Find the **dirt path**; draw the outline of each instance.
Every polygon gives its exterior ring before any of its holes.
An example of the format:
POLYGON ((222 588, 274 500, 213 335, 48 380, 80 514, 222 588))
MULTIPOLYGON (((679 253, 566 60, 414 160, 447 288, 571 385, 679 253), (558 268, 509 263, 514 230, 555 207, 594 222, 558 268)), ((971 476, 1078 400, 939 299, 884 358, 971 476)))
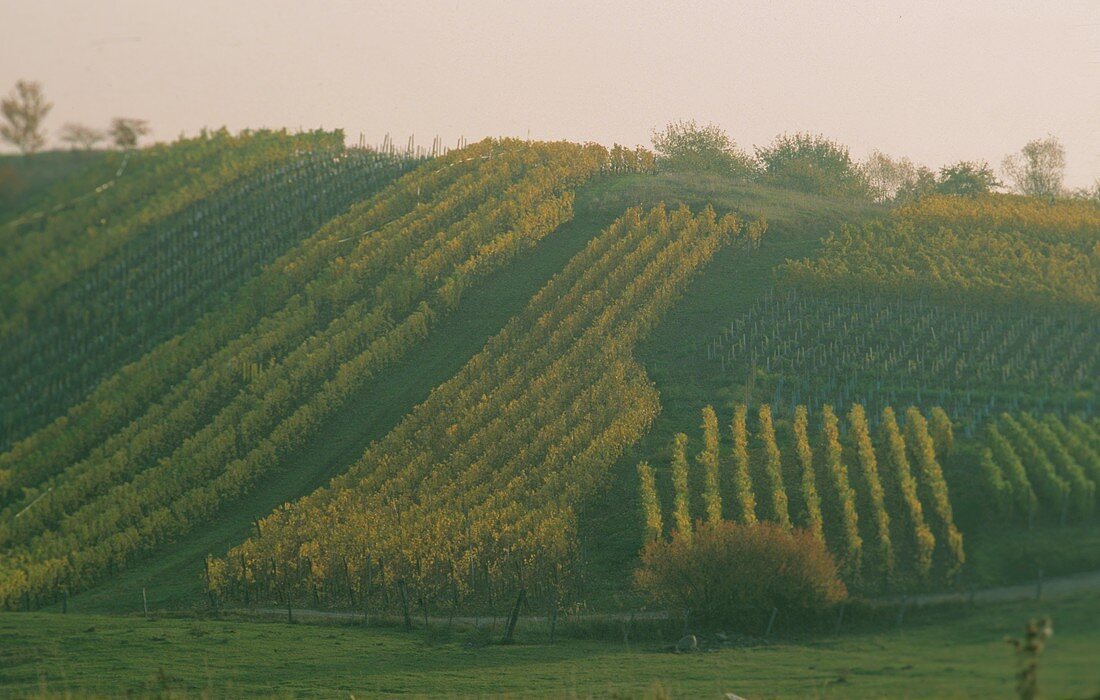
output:
MULTIPOLYGON (((1088 591, 1100 591, 1100 571, 1089 572, 1045 579, 1041 584, 1037 582, 981 589, 972 592, 955 592, 920 594, 905 599, 906 605, 924 606, 973 601, 979 605, 1041 598, 1052 599, 1088 591)), ((666 611, 645 611, 633 613, 591 613, 568 616, 571 620, 614 621, 666 619, 672 615, 666 611)), ((295 619, 317 619, 350 620, 362 619, 364 613, 353 611, 302 609, 294 608, 292 614, 295 619)), ((429 617, 429 621, 434 624, 453 622, 470 625, 487 623, 493 621, 504 623, 506 615, 484 616, 429 617)), ((286 617, 286 608, 236 608, 225 611, 236 615, 269 619, 286 617)), ((903 599, 899 597, 871 599, 871 604, 884 607, 901 605, 903 599)), ((523 621, 549 623, 549 618, 544 615, 523 615, 523 621)), ((414 621, 421 621, 423 617, 413 614, 414 621)), ((393 615, 385 615, 389 620, 393 615)), ((561 621, 567 619, 563 614, 561 621)))
MULTIPOLYGON (((1022 584, 1018 584, 977 590, 973 592, 973 603, 995 603, 1040 598, 1044 599, 1060 597, 1086 591, 1100 591, 1100 571, 1089 572, 1058 577, 1022 584)), ((922 594, 911 597, 909 602, 920 605, 930 605, 954 602, 966 602, 972 598, 969 592, 940 593, 922 594)), ((899 600, 895 598, 889 601, 895 604, 899 600)))

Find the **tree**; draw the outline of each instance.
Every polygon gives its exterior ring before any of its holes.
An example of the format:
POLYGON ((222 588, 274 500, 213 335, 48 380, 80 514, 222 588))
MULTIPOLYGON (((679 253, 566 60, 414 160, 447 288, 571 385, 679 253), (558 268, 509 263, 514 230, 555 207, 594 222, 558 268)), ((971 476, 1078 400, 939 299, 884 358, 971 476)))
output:
POLYGON ((902 185, 895 195, 894 201, 901 203, 914 202, 935 192, 937 185, 936 174, 930 169, 924 166, 918 166, 913 180, 902 185))
POLYGON ((907 158, 894 159, 875 149, 858 167, 864 176, 874 199, 879 202, 894 201, 900 193, 912 191, 916 186, 922 172, 931 172, 920 168, 907 158))
POLYGON ((134 148, 141 137, 150 133, 150 129, 146 120, 130 118, 116 118, 112 120, 109 132, 114 144, 120 149, 134 148))
POLYGON ((765 178, 779 185, 793 189, 830 196, 841 196, 861 198, 872 196, 872 191, 863 172, 851 159, 848 148, 821 135, 797 133, 793 135, 784 134, 777 137, 769 147, 757 147, 756 155, 765 168, 765 178))
POLYGON ((1007 156, 1002 163, 1002 169, 1007 179, 1012 182, 1016 191, 1023 195, 1041 198, 1052 198, 1061 195, 1065 164, 1065 149, 1056 137, 1049 136, 1043 139, 1036 139, 1029 142, 1018 153, 1007 156))
POLYGON ((95 147, 95 145, 104 140, 106 136, 103 131, 81 124, 75 123, 66 123, 62 128, 60 138, 62 142, 69 144, 72 149, 81 148, 85 150, 89 150, 95 147))
POLYGON ((20 80, 9 96, 0 101, 0 111, 6 123, 0 125, 0 138, 14 145, 25 155, 29 155, 40 149, 45 144, 45 133, 42 127, 42 122, 51 110, 53 105, 45 99, 41 84, 37 82, 20 80))
POLYGON ((1001 185, 988 164, 984 162, 977 162, 961 161, 952 165, 941 167, 936 184, 936 192, 940 194, 973 197, 989 193, 995 188, 1001 185))
POLYGON ((751 158, 741 150, 737 146, 721 128, 714 124, 698 125, 694 120, 670 122, 663 131, 653 133, 652 141, 656 155, 656 163, 659 170, 673 172, 691 171, 698 172, 711 172, 745 178, 755 176, 756 167, 751 158))
POLYGON ((1070 198, 1090 201, 1094 203, 1100 205, 1100 179, 1096 179, 1090 187, 1077 188, 1068 193, 1070 198))

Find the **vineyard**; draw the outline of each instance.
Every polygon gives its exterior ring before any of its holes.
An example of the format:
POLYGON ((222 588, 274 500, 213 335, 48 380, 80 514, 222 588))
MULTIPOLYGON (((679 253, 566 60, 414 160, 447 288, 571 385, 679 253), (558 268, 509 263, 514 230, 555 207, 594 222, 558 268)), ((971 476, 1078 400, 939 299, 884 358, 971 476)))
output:
POLYGON ((126 610, 133 586, 156 586, 155 597, 173 607, 329 608, 422 621, 499 612, 505 606, 550 617, 580 606, 633 610, 648 595, 635 577, 650 546, 726 526, 809 543, 856 599, 962 588, 1031 566, 1039 556, 1003 554, 1012 533, 1040 538, 1059 531, 1089 538, 1100 480, 1100 331, 1096 311, 1096 207, 1012 197, 931 197, 886 212, 807 195, 790 201, 775 187, 664 173, 645 149, 491 139, 427 159, 346 147, 334 135, 219 132, 151 150, 109 154, 0 229, 13 254, 4 260, 0 409, 0 607, 20 611, 74 604, 126 610), (833 222, 854 222, 823 240, 833 222), (700 418, 701 435, 682 430, 700 418))
POLYGON ((785 282, 803 290, 941 302, 1003 308, 1007 303, 1046 309, 1053 306, 1078 308, 1093 315, 1100 306, 1100 267, 1095 260, 1100 239, 1100 208, 1087 202, 1061 202, 1050 204, 1033 199, 1008 196, 992 196, 982 199, 955 197, 929 197, 916 204, 893 211, 885 220, 854 228, 848 227, 826 239, 821 254, 815 259, 793 261, 782 270, 785 282))
POLYGON ((701 473, 691 474, 689 437, 681 432, 673 438, 670 462, 672 507, 666 511, 657 484, 656 472, 646 461, 638 465, 645 542, 664 535, 664 512, 671 512, 669 532, 690 533, 696 520, 716 523, 726 520, 748 524, 767 520, 785 529, 802 528, 827 544, 849 589, 866 592, 921 589, 955 579, 967 561, 962 536, 957 527, 941 462, 954 451, 953 427, 946 413, 937 408, 926 418, 918 409, 908 408, 901 423, 891 407, 884 408, 874 440, 864 407, 853 403, 843 423, 830 404, 823 405, 813 429, 806 405, 795 406, 792 422, 777 423, 767 403, 751 413, 738 403, 724 431, 712 407, 703 409, 701 448, 693 460, 701 473))
POLYGON ((964 308, 920 301, 887 300, 855 294, 816 294, 793 290, 767 296, 747 313, 731 321, 722 334, 709 342, 706 353, 715 367, 739 380, 754 374, 762 395, 787 416, 802 402, 815 409, 825 404, 861 403, 876 417, 885 406, 938 404, 947 408, 967 437, 973 436, 987 419, 1002 412, 1027 410, 1094 415, 1100 410, 1100 315, 1085 310, 1054 314, 1031 310, 964 308))
MULTIPOLYGON (((255 144, 225 143, 224 150, 240 156, 241 170, 225 170, 225 179, 210 186, 210 195, 196 200, 182 189, 176 195, 189 204, 164 203, 164 217, 146 221, 143 209, 129 215, 144 217, 137 224, 119 213, 101 235, 112 237, 118 232, 127 240, 53 289, 56 280, 37 279, 44 288, 35 306, 8 323, 7 331, 0 334, 0 410, 6 424, 0 426, 0 450, 49 420, 80 399, 104 377, 184 329, 205 312, 214 308, 269 262, 351 204, 373 193, 416 164, 415 160, 358 150, 346 150, 337 138, 332 145, 323 142, 308 150, 287 151, 284 143, 253 137, 265 149, 263 162, 250 164, 255 144)), ((187 170, 186 141, 165 152, 162 158, 187 170)), ((43 220, 43 228, 26 236, 49 236, 69 222, 63 217, 43 220)), ((89 216, 90 201, 72 213, 89 216)), ((303 149, 300 138, 287 136, 283 139, 303 149)), ((172 167, 164 167, 163 177, 176 177, 172 167)))
POLYGON ((422 340, 437 319, 455 309, 465 289, 516 258, 571 217, 574 188, 607 166, 608 154, 602 147, 487 140, 429 162, 325 225, 243 285, 231 304, 204 315, 183 334, 161 344, 96 387, 86 400, 0 455, 0 481, 6 494, 0 520, 0 595, 7 605, 32 605, 87 586, 147 551, 179 536, 243 494, 335 412, 351 393, 422 340))
POLYGON ((631 352, 720 246, 748 239, 736 218, 717 218, 709 208, 696 215, 684 208, 669 213, 660 207, 648 212, 633 208, 598 236, 533 298, 528 306, 452 379, 439 387, 400 424, 330 486, 259 521, 256 535, 221 559, 208 559, 207 582, 216 595, 287 602, 298 599, 347 604, 363 610, 402 609, 407 621, 411 604, 418 613, 488 603, 519 592, 526 600, 556 605, 571 585, 575 552, 575 510, 603 485, 616 458, 646 431, 659 408, 658 397, 631 352))
POLYGON ((1095 420, 1090 423, 1075 415, 1064 420, 1052 414, 1039 418, 1027 413, 1017 414, 1005 413, 989 422, 981 453, 981 478, 988 504, 1006 522, 1032 527, 1038 519, 1054 520, 1064 526, 1067 522, 1088 523, 1092 521, 1096 508, 1097 486, 1100 482, 1100 425, 1095 420))

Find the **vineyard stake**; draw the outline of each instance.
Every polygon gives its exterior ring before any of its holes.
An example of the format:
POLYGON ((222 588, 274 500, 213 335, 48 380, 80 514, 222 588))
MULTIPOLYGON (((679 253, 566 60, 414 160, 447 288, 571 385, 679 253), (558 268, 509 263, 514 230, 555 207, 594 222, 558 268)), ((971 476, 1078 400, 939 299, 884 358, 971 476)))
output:
POLYGON ((514 633, 520 612, 520 609, 525 600, 525 589, 521 588, 518 595, 509 617, 504 637, 501 643, 510 644, 514 641, 514 633))
POLYGON ((777 614, 778 608, 773 606, 769 619, 766 630, 764 636, 765 640, 770 637, 777 614))

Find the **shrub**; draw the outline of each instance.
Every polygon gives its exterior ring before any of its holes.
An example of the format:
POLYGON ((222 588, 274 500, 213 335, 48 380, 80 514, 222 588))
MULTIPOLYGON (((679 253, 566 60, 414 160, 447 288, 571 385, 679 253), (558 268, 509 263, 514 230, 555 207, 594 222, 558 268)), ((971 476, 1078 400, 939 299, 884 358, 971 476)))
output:
POLYGON ((987 163, 983 162, 975 162, 961 161, 952 165, 942 167, 937 178, 936 193, 946 195, 972 197, 988 194, 1001 185, 987 163))
POLYGON ((764 165, 766 180, 792 189, 829 196, 839 196, 859 198, 871 198, 873 193, 865 175, 851 158, 846 147, 820 135, 798 133, 793 135, 785 134, 780 136, 769 146, 756 148, 757 159, 764 165))
POLYGON ((688 610, 697 623, 709 627, 740 623, 748 616, 759 617, 759 611, 777 608, 788 614, 808 614, 822 611, 846 598, 848 592, 838 576, 835 562, 821 541, 805 530, 787 531, 773 523, 742 524, 724 521, 719 523, 700 523, 691 538, 674 535, 671 540, 661 539, 650 543, 642 550, 642 565, 635 573, 636 583, 656 603, 676 609, 688 610))
POLYGON ((652 139, 658 169, 667 172, 710 172, 748 179, 755 176, 756 166, 753 160, 738 147, 721 128, 714 124, 700 125, 692 120, 672 122, 662 131, 654 133, 652 139))

